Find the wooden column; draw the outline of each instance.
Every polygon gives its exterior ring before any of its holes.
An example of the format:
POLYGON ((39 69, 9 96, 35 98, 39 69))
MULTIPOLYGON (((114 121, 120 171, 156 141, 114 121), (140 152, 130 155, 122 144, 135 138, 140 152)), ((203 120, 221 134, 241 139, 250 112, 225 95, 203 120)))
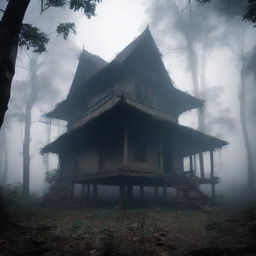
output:
POLYGON ((193 168, 193 157, 191 154, 189 157, 189 163, 190 167, 189 170, 191 173, 192 176, 193 168))
POLYGON ((124 137, 123 152, 123 161, 124 167, 127 167, 128 159, 128 133, 127 124, 125 124, 124 127, 124 137))
POLYGON ((201 178, 205 178, 204 168, 204 164, 203 153, 201 153, 203 152, 199 153, 199 157, 200 169, 201 178))
POLYGON ((90 199, 90 184, 87 184, 87 188, 86 199, 88 202, 90 199))
POLYGON ((212 200, 214 203, 215 199, 215 190, 214 175, 214 157, 212 149, 210 152, 210 170, 211 186, 211 194, 212 200))
POLYGON ((194 170, 193 175, 196 176, 197 166, 197 158, 195 153, 194 156, 194 170))
POLYGON ((102 138, 99 144, 99 172, 102 168, 102 161, 103 157, 102 142, 102 138))
POLYGON ((133 186, 131 185, 127 185, 127 198, 130 202, 133 198, 133 186))
POLYGON ((85 188, 85 184, 82 184, 82 191, 81 200, 84 200, 85 188))
POLYGON ((158 199, 158 186, 156 186, 155 189, 155 198, 158 199))
POLYGON ((125 185, 120 185, 119 188, 119 204, 120 208, 123 208, 125 205, 126 198, 125 193, 126 195, 125 191, 126 193, 125 189, 125 185))
POLYGON ((142 184, 140 187, 140 199, 143 200, 144 200, 144 187, 142 184))
POLYGON ((165 186, 163 186, 163 199, 166 200, 167 196, 167 187, 165 186))
POLYGON ((161 136, 160 138, 160 142, 159 157, 159 163, 160 167, 159 165, 161 171, 164 171, 164 167, 163 160, 164 162, 163 155, 163 151, 164 153, 163 146, 163 141, 161 136))
POLYGON ((93 187, 93 200, 97 200, 98 193, 97 184, 94 184, 93 187))

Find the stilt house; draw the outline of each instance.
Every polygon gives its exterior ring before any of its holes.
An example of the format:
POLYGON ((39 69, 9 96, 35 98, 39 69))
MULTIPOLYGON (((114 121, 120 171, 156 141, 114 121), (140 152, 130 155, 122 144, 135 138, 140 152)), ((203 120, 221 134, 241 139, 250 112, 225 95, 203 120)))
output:
POLYGON ((166 194, 166 187, 173 187, 182 192, 194 191, 200 193, 199 184, 210 184, 212 191, 212 197, 215 197, 215 186, 218 182, 218 178, 214 176, 213 152, 225 146, 227 142, 179 124, 178 119, 182 113, 202 106, 205 102, 175 88, 165 68, 158 49, 148 28, 131 43, 109 63, 83 49, 71 88, 66 99, 57 105, 53 111, 47 114, 48 118, 67 120, 67 132, 42 149, 43 153, 55 153, 59 155, 60 171, 60 180, 69 182, 73 184, 93 185, 96 194, 98 184, 119 186, 121 198, 131 195, 133 185, 140 186, 142 196, 144 186, 163 187, 166 194), (204 170, 203 152, 210 152, 210 174, 206 177, 204 170), (189 159, 189 169, 184 169, 184 158, 189 159), (200 159, 200 171, 195 171, 196 160, 200 159))

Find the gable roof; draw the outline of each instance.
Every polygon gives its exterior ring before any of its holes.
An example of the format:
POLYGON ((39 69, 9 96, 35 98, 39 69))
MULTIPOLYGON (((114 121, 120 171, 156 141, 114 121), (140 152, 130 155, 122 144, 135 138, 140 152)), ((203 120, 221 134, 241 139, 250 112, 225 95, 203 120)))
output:
MULTIPOLYGON (((137 38, 136 38, 129 44, 116 56, 114 60, 120 63, 123 63, 132 53, 139 45, 149 41, 153 41, 154 43, 154 40, 152 36, 148 26, 147 27, 137 38)), ((155 46, 157 49, 156 45, 155 46)))
POLYGON ((108 64, 98 56, 93 55, 86 51, 81 56, 77 71, 68 96, 66 100, 57 105, 54 110, 47 114, 46 115, 47 117, 67 120, 69 119, 68 109, 78 107, 82 100, 84 101, 90 90, 99 90, 103 89, 105 85, 105 80, 102 84, 98 82, 104 80, 106 75, 113 81, 120 78, 120 76, 134 72, 137 69, 139 73, 144 67, 142 75, 150 76, 148 80, 154 80, 155 86, 162 86, 165 91, 165 95, 169 95, 169 100, 177 103, 178 112, 181 113, 202 106, 204 102, 201 100, 179 90, 174 87, 162 60, 160 53, 148 27, 143 32, 118 54, 115 59, 108 64), (83 65, 84 61, 88 64, 90 61, 94 67, 91 71, 84 68, 87 65, 83 65))
POLYGON ((84 49, 83 50, 79 58, 79 62, 77 68, 71 87, 67 97, 68 98, 72 95, 73 95, 75 91, 79 89, 82 84, 87 81, 90 77, 96 73, 108 64, 108 63, 98 56, 93 54, 92 54, 84 49))

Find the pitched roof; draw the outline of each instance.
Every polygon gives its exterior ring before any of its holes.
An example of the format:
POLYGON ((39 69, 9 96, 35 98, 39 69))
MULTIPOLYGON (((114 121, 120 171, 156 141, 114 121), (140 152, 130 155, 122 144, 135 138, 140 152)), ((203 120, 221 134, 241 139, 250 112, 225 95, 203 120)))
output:
POLYGON ((93 54, 92 54, 84 49, 83 50, 79 58, 79 61, 75 75, 67 98, 74 94, 75 91, 79 89, 82 84, 87 81, 90 77, 96 73, 108 64, 108 63, 98 56, 93 54))
POLYGON ((152 36, 148 26, 147 27, 137 38, 136 38, 118 54, 114 60, 120 63, 123 63, 131 54, 141 43, 150 41, 154 42, 154 40, 152 36))
POLYGON ((77 71, 68 96, 66 100, 57 105, 55 109, 46 115, 48 117, 66 120, 68 120, 68 109, 76 107, 81 103, 80 98, 84 102, 86 93, 93 88, 93 90, 99 90, 103 89, 105 83, 101 83, 95 82, 103 79, 107 70, 108 73, 108 77, 118 77, 122 74, 134 72, 136 66, 140 73, 142 67, 144 67, 143 75, 150 76, 149 79, 152 83, 151 75, 154 79, 154 84, 165 89, 167 95, 169 95, 169 100, 177 103, 178 112, 181 113, 194 108, 197 108, 203 105, 203 101, 179 90, 174 87, 162 60, 161 55, 153 38, 148 27, 142 32, 142 33, 118 54, 115 59, 108 64, 103 60, 97 56, 93 55, 86 51, 81 56, 77 71), (92 70, 88 69, 88 63, 92 62, 92 70))

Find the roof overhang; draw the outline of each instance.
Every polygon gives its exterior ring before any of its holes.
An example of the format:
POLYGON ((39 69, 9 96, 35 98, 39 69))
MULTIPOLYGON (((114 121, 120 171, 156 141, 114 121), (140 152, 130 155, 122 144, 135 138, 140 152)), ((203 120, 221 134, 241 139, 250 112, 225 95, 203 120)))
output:
POLYGON ((66 133, 61 136, 56 140, 50 144, 44 147, 41 151, 42 153, 46 153, 50 152, 57 153, 60 151, 59 147, 66 141, 73 141, 68 139, 75 135, 78 131, 81 132, 89 123, 98 118, 102 115, 109 112, 113 109, 121 105, 131 109, 137 112, 142 113, 150 118, 161 122, 166 128, 168 130, 176 136, 178 141, 180 139, 180 145, 184 144, 187 150, 182 149, 180 151, 183 156, 189 155, 189 154, 202 152, 210 150, 214 150, 222 147, 228 144, 226 141, 217 138, 203 133, 199 131, 193 129, 189 127, 178 124, 176 120, 172 119, 169 115, 138 102, 131 98, 124 95, 120 95, 116 94, 109 98, 99 106, 98 106, 87 114, 70 128, 66 133))

